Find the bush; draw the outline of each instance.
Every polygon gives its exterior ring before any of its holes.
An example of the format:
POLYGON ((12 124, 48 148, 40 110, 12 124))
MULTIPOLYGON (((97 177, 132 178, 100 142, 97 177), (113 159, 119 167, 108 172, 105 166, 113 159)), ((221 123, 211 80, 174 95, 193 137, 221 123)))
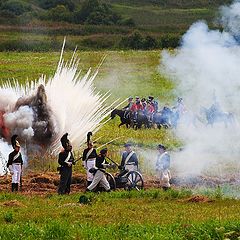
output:
POLYGON ((4 216, 4 218, 5 222, 9 223, 13 222, 13 216, 12 212, 6 212, 4 216))
POLYGON ((110 25, 117 24, 121 19, 121 17, 113 11, 110 5, 105 3, 102 3, 98 0, 86 0, 83 4, 81 9, 80 10, 75 12, 74 17, 74 22, 77 23, 84 23, 96 25, 110 25))
POLYGON ((120 47, 121 46, 125 48, 132 49, 143 49, 144 47, 144 39, 140 32, 136 31, 135 30, 132 34, 126 37, 123 37, 120 43, 120 47))
POLYGON ((159 44, 160 48, 175 48, 179 46, 179 44, 181 37, 180 35, 172 35, 166 34, 168 35, 163 35, 165 36, 161 37, 159 44))
POLYGON ((58 5, 62 5, 68 8, 68 10, 72 11, 76 8, 75 7, 74 3, 70 0, 38 0, 39 4, 40 7, 44 9, 49 9, 54 8, 58 5))
POLYGON ((56 7, 49 10, 47 14, 47 18, 54 21, 63 21, 72 22, 72 16, 69 10, 63 5, 57 5, 56 7))
POLYGON ((2 4, 1 9, 4 10, 5 10, 12 13, 17 16, 18 16, 24 13, 25 12, 31 11, 31 5, 25 2, 17 0, 10 0, 2 4))
POLYGON ((144 42, 144 49, 153 49, 157 48, 157 43, 156 39, 155 39, 152 37, 148 35, 145 39, 144 42))

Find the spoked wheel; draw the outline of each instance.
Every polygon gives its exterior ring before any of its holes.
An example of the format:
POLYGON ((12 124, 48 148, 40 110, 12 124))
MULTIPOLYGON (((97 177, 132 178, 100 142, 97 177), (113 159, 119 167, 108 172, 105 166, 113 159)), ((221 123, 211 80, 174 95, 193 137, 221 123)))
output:
POLYGON ((138 191, 142 189, 143 189, 144 185, 143 177, 142 176, 139 172, 135 171, 129 171, 131 172, 127 173, 126 178, 127 178, 127 182, 125 186, 125 190, 129 190, 136 189, 138 191))
POLYGON ((110 189, 113 190, 117 189, 116 188, 116 182, 113 176, 111 176, 113 175, 107 172, 105 174, 106 178, 110 185, 110 189))

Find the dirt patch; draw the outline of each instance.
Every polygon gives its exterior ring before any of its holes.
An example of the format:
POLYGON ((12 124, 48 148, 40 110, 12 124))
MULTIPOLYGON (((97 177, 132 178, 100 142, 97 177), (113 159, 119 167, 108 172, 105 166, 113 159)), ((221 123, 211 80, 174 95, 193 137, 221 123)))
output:
POLYGON ((196 195, 194 196, 193 196, 189 198, 182 200, 181 200, 182 202, 197 203, 206 203, 213 202, 213 200, 208 198, 208 197, 200 195, 196 195))
POLYGON ((9 201, 8 201, 1 203, 2 206, 11 207, 25 207, 25 205, 20 202, 16 200, 11 200, 9 201))

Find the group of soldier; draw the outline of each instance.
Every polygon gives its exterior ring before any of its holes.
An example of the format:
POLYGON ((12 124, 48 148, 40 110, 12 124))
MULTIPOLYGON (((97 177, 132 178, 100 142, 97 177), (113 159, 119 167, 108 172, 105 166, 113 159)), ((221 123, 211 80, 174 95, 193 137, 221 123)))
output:
MULTIPOLYGON (((99 155, 93 145, 93 143, 90 139, 91 133, 88 133, 87 144, 87 148, 83 150, 82 164, 86 171, 87 179, 87 183, 86 192, 92 191, 100 184, 106 191, 110 191, 110 185, 106 178, 105 173, 106 169, 115 166, 115 163, 110 163, 107 161, 108 157, 108 149, 104 148, 100 150, 99 155)), ((67 133, 62 136, 60 140, 63 148, 58 156, 60 179, 58 190, 58 194, 70 194, 70 189, 72 177, 72 167, 76 162, 72 150, 72 145, 68 138, 68 134, 67 133)), ((9 155, 8 159, 7 166, 12 176, 12 192, 18 191, 21 183, 21 178, 23 162, 22 156, 20 150, 21 147, 17 138, 17 135, 13 135, 11 139, 13 150, 9 155)), ((170 157, 166 150, 165 146, 159 143, 158 148, 158 154, 156 164, 156 169, 160 182, 161 187, 165 190, 171 187, 169 181, 171 177, 169 167, 170 169, 170 157)), ((129 171, 139 171, 139 161, 136 153, 133 151, 131 142, 124 144, 125 150, 122 154, 121 164, 118 166, 119 172, 119 177, 124 176, 129 171)))
MULTIPOLYGON (((139 111, 141 111, 147 116, 149 121, 151 121, 154 113, 158 112, 159 106, 158 101, 153 98, 155 97, 151 96, 148 96, 148 98, 144 98, 140 99, 140 97, 136 96, 134 101, 133 97, 129 97, 127 106, 123 107, 123 110, 125 110, 125 114, 126 116, 128 112, 131 112, 133 116, 133 119, 137 120, 137 115, 139 111)), ((179 97, 178 96, 176 105, 171 108, 166 103, 165 105, 161 111, 162 115, 169 115, 172 110, 174 110, 179 114, 179 118, 185 111, 186 113, 186 109, 183 102, 183 98, 179 97)))

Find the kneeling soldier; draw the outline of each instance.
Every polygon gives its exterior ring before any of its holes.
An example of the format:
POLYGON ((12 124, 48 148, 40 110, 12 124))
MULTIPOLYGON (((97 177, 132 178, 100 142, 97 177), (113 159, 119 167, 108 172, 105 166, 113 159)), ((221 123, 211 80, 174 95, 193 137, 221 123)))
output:
POLYGON ((70 192, 70 188, 72 176, 72 165, 76 163, 74 163, 74 158, 72 152, 72 146, 69 140, 68 138, 67 140, 68 133, 67 133, 63 135, 61 139, 61 143, 64 149, 63 151, 59 153, 58 163, 61 165, 60 170, 60 182, 58 190, 58 194, 69 194, 70 192))
POLYGON ((102 149, 96 159, 96 168, 91 169, 90 172, 95 171, 94 176, 92 183, 88 186, 86 191, 90 191, 94 190, 97 186, 99 183, 106 191, 110 191, 110 187, 109 182, 108 182, 104 173, 105 173, 105 168, 110 166, 110 165, 105 159, 105 158, 107 155, 107 148, 103 149, 102 149))
POLYGON ((13 135, 11 139, 11 143, 14 150, 14 151, 9 154, 8 162, 7 163, 7 167, 9 168, 10 172, 12 175, 12 192, 17 191, 18 191, 18 187, 21 181, 21 175, 23 162, 21 153, 20 152, 20 145, 17 139, 18 136, 17 135, 13 135))

